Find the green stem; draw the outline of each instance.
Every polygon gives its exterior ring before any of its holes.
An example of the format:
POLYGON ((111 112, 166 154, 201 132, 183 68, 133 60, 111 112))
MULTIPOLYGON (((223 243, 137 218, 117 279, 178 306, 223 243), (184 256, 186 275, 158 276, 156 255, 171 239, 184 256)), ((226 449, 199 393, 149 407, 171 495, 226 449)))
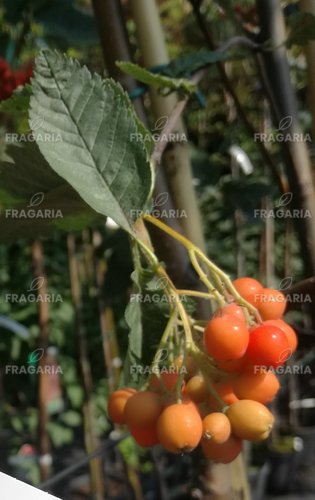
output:
POLYGON ((185 340, 188 345, 194 346, 194 343, 191 330, 190 323, 188 316, 185 309, 182 304, 181 299, 177 292, 177 290, 175 286, 153 252, 140 239, 135 239, 143 251, 150 264, 154 266, 156 274, 161 278, 165 278, 166 282, 165 292, 167 293, 170 299, 170 303, 175 305, 175 310, 179 316, 182 322, 183 327, 185 336, 185 340))
POLYGON ((193 266, 200 278, 202 282, 203 282, 220 306, 224 306, 225 302, 224 298, 214 287, 201 267, 196 257, 196 253, 194 249, 190 249, 192 250, 189 250, 189 256, 193 266))
POLYGON ((178 295, 182 295, 189 296, 197 297, 209 299, 213 298, 213 294, 209 293, 192 290, 180 289, 177 290, 178 295))
POLYGON ((221 398, 217 392, 214 387, 211 379, 208 374, 203 372, 203 376, 204 376, 207 382, 207 387, 212 396, 214 397, 218 404, 220 409, 222 410, 224 407, 228 406, 226 402, 221 398))
POLYGON ((258 323, 263 322, 256 308, 251 304, 241 297, 233 285, 230 279, 220 268, 207 258, 201 250, 189 240, 169 227, 161 221, 150 215, 145 215, 144 219, 158 227, 165 232, 169 234, 177 240, 182 243, 184 247, 188 250, 191 261, 200 278, 210 291, 210 293, 216 292, 216 299, 220 305, 224 305, 224 299, 220 293, 214 288, 207 276, 202 269, 196 257, 197 255, 207 267, 211 275, 215 275, 219 281, 224 283, 226 289, 235 299, 237 303, 248 310, 255 318, 258 323))
POLYGON ((158 267, 160 264, 156 256, 153 252, 142 240, 138 238, 134 238, 134 240, 141 248, 144 252, 151 265, 153 265, 154 268, 158 267))
MULTIPOLYGON (((167 342, 172 331, 177 318, 177 311, 173 310, 170 315, 169 319, 164 330, 163 334, 161 338, 156 352, 160 351, 162 349, 166 346, 167 342)), ((159 362, 154 360, 151 366, 159 362)))

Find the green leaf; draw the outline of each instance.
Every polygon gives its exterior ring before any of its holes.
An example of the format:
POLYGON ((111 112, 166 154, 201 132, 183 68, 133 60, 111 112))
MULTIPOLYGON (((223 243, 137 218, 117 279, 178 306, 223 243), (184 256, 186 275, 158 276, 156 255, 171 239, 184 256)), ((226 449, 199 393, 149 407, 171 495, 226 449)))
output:
POLYGON ((315 16, 308 12, 296 12, 298 13, 291 14, 288 18, 288 24, 291 29, 291 32, 285 44, 289 47, 295 44, 298 45, 306 45, 310 41, 315 39, 315 16))
POLYGON ((3 0, 5 11, 5 19, 12 24, 15 25, 26 20, 31 19, 40 25, 43 31, 43 37, 58 44, 66 48, 70 46, 80 47, 99 43, 95 19, 90 9, 79 6, 75 0, 3 0))
POLYGON ((67 444, 70 444, 73 439, 73 430, 69 428, 66 428, 58 423, 50 421, 47 425, 47 429, 50 437, 54 446, 57 447, 67 444))
POLYGON ((80 425, 82 421, 82 417, 81 417, 80 413, 77 412, 73 410, 68 410, 60 416, 60 420, 67 425, 71 427, 76 427, 80 425))
POLYGON ((66 389, 67 391, 67 395, 69 399, 72 406, 76 408, 80 408, 82 405, 84 397, 83 390, 81 386, 72 384, 73 385, 68 385, 66 389))
POLYGON ((24 429, 24 425, 23 418, 18 416, 13 416, 10 420, 10 422, 14 430, 18 433, 22 433, 24 429))
POLYGON ((149 161, 149 155, 152 149, 152 140, 146 142, 144 134, 150 135, 139 122, 127 95, 117 83, 110 79, 104 80, 97 74, 91 75, 86 67, 81 68, 78 62, 61 55, 56 52, 44 51, 36 58, 36 69, 33 84, 34 94, 31 99, 30 122, 36 120, 39 125, 34 131, 35 138, 43 155, 54 170, 71 184, 84 200, 97 212, 110 217, 129 233, 133 233, 133 223, 138 218, 139 212, 147 206, 153 187, 153 171, 149 161), (49 134, 53 138, 55 134, 60 134, 61 141, 42 141, 43 134, 49 134))
POLYGON ((170 62, 163 70, 166 75, 176 77, 189 75, 205 67, 223 60, 226 60, 230 58, 226 52, 214 51, 209 51, 204 49, 199 51, 191 53, 187 55, 182 56, 170 62))
POLYGON ((132 467, 136 469, 139 467, 139 459, 138 448, 136 443, 132 436, 129 436, 123 440, 118 444, 118 448, 124 459, 127 464, 132 467))
MULTIPOLYGON (((130 330, 129 334, 128 355, 129 360, 136 363, 139 363, 142 357, 142 336, 143 332, 142 327, 142 308, 140 302, 131 298, 131 299, 126 309, 125 315, 125 319, 128 326, 130 330)), ((136 297, 136 294, 140 294, 141 290, 138 271, 135 270, 132 274, 131 277, 134 283, 134 293, 131 297, 136 297)))
POLYGON ((162 87, 164 87, 175 90, 181 89, 188 93, 193 93, 196 89, 196 85, 187 79, 181 78, 172 78, 164 76, 159 73, 154 73, 133 63, 129 62, 120 61, 115 64, 124 72, 128 74, 137 80, 148 85, 162 87))
POLYGON ((7 146, 5 155, 0 163, 0 242, 8 242, 23 238, 49 235, 58 228, 68 230, 81 229, 100 218, 82 199, 75 190, 53 171, 41 154, 36 143, 27 142, 20 144, 14 144, 7 146))
POLYGON ((129 330, 129 345, 125 365, 124 363, 123 383, 130 383, 131 379, 135 385, 141 385, 148 375, 145 370, 149 369, 156 352, 157 347, 161 338, 169 316, 170 304, 165 293, 165 284, 162 280, 155 277, 154 270, 138 267, 131 275, 134 285, 134 289, 125 313, 125 317, 129 330))

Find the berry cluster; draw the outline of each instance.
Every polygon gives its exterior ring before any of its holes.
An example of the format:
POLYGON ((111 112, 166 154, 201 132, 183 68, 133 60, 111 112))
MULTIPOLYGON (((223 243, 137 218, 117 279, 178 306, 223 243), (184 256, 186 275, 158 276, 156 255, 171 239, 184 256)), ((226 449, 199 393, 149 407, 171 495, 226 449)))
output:
POLYGON ((233 285, 240 297, 256 307, 261 319, 259 325, 244 307, 232 300, 219 308, 205 327, 198 351, 194 350, 179 354, 161 374, 150 376, 145 390, 136 391, 132 388, 121 388, 110 395, 108 407, 109 416, 116 424, 126 424, 137 443, 145 447, 159 444, 172 453, 190 452, 200 444, 206 458, 222 463, 228 463, 235 459, 242 450, 242 440, 259 441, 268 438, 275 418, 265 405, 274 399, 280 387, 274 369, 285 363, 290 354, 296 350, 297 338, 293 329, 282 319, 286 304, 284 295, 279 291, 263 287, 257 280, 244 277, 234 281, 233 285))
POLYGON ((33 69, 32 63, 28 63, 22 68, 16 71, 11 68, 8 62, 1 58, 0 59, 0 100, 6 99, 10 97, 15 89, 20 85, 23 85, 29 82, 32 75, 33 69))

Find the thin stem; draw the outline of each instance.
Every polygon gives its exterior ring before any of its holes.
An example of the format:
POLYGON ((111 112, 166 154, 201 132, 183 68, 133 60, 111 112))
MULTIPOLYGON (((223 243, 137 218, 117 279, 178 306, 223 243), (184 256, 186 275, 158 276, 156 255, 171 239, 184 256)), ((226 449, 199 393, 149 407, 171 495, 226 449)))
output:
POLYGON ((182 321, 184 331, 185 335, 186 344, 193 347, 195 345, 194 342, 192 335, 190 324, 186 311, 181 302, 182 301, 177 301, 177 306, 178 312, 182 321))
MULTIPOLYGON (((168 143, 168 138, 171 133, 174 129, 190 98, 190 94, 187 94, 182 100, 178 101, 173 109, 166 122, 166 126, 164 128, 161 132, 160 137, 162 140, 157 140, 151 159, 154 165, 156 164, 160 164, 162 155, 168 143), (167 140, 163 140, 164 136, 167 140)), ((195 73, 191 79, 191 83, 198 84, 205 74, 205 69, 201 69, 195 73)))
POLYGON ((236 290, 227 274, 225 273, 217 266, 206 257, 200 249, 196 247, 196 253, 208 267, 210 271, 216 273, 221 279, 225 285, 228 292, 230 292, 236 300, 237 303, 251 312, 260 324, 262 320, 256 308, 251 304, 244 299, 236 290))
POLYGON ((178 289, 177 291, 178 295, 192 296, 199 297, 207 299, 209 299, 213 298, 213 294, 199 291, 182 289, 178 289))
POLYGON ((151 265, 155 266, 153 267, 157 267, 160 265, 158 260, 156 256, 150 248, 140 239, 137 238, 133 240, 142 248, 142 249, 149 260, 151 265))
MULTIPOLYGON (((179 404, 182 400, 182 387, 185 375, 185 371, 183 370, 181 370, 176 384, 176 395, 177 401, 179 404)), ((186 355, 184 352, 184 356, 183 363, 185 367, 186 361, 186 355)))
MULTIPOLYGON (((169 392, 163 379, 160 375, 160 371, 155 369, 155 366, 159 365, 160 360, 159 359, 159 354, 162 349, 166 346, 171 334, 173 330, 174 324, 177 319, 177 311, 174 309, 171 313, 163 333, 158 346, 153 360, 150 367, 149 374, 153 373, 159 379, 164 391, 169 392)), ((143 386, 144 390, 149 384, 149 379, 143 386)))
POLYGON ((162 222, 160 219, 158 219, 151 215, 147 214, 146 213, 143 217, 143 218, 152 224, 158 227, 163 231, 167 233, 173 237, 175 239, 180 242, 188 249, 193 248, 194 244, 188 239, 162 222))
POLYGON ((229 277, 216 265, 206 257, 200 249, 189 240, 165 224, 161 221, 150 215, 144 215, 144 219, 156 226, 176 239, 183 244, 188 251, 192 263, 200 278, 210 291, 212 293, 216 292, 216 299, 220 305, 224 305, 224 299, 220 293, 216 290, 210 282, 206 274, 205 274, 197 260, 196 255, 199 257, 208 268, 211 273, 216 275, 224 284, 228 292, 230 292, 238 304, 245 308, 252 313, 258 323, 263 322, 256 308, 251 304, 241 297, 233 285, 229 277))
MULTIPOLYGON (((175 308, 171 313, 160 341, 156 352, 158 353, 166 344, 172 331, 177 318, 177 311, 175 308)), ((159 363, 159 360, 154 359, 151 366, 155 366, 154 365, 159 363)))
MULTIPOLYGON (((199 348, 193 340, 192 331, 193 325, 180 299, 180 293, 172 282, 165 270, 159 263, 156 257, 150 249, 141 240, 136 240, 139 244, 150 264, 153 264, 157 275, 166 279, 166 285, 165 289, 175 306, 164 331, 158 349, 165 345, 174 324, 175 320, 179 319, 183 328, 185 337, 183 366, 188 352, 197 359, 199 365, 209 381, 209 389, 222 409, 226 405, 217 393, 214 388, 211 381, 211 376, 225 375, 224 373, 209 362, 209 358, 199 348)), ((189 250, 191 261, 201 279, 211 291, 220 304, 224 306, 224 298, 212 285, 198 262, 195 253, 199 249, 186 238, 180 235, 175 231, 164 224, 160 220, 148 215, 146 218, 179 241, 189 250)), ((181 385, 185 374, 181 373, 176 386, 177 401, 181 401, 181 385)), ((205 294, 209 299, 209 294, 205 294)))
POLYGON ((203 374, 207 382, 207 386, 211 394, 215 399, 219 405, 220 407, 220 409, 222 409, 227 406, 229 406, 227 404, 220 396, 217 392, 214 387, 211 379, 207 373, 203 372, 203 374))
POLYGON ((205 328, 197 325, 193 325, 193 329, 202 333, 203 333, 205 328))
MULTIPOLYGON (((185 337, 187 343, 193 345, 194 343, 191 331, 190 324, 186 311, 181 302, 180 296, 178 295, 177 290, 175 286, 162 266, 158 261, 157 257, 154 254, 141 240, 136 239, 142 249, 150 264, 154 265, 156 273, 159 277, 165 278, 166 284, 165 291, 168 292, 169 298, 171 299, 171 303, 174 303, 176 306, 178 314, 182 320, 185 337)), ((179 233, 177 233, 163 224, 162 222, 161 224, 166 227, 175 235, 179 233)), ((160 223, 160 220, 153 218, 156 222, 160 223)), ((188 243, 189 239, 184 238, 188 243)))
POLYGON ((214 297, 220 306, 224 306, 225 302, 224 298, 214 287, 201 267, 196 257, 196 253, 194 249, 191 249, 189 252, 190 259, 194 268, 202 281, 210 291, 210 292, 214 297))
MULTIPOLYGON (((202 326, 198 324, 198 323, 194 321, 190 318, 189 317, 191 326, 192 327, 194 331, 195 330, 200 332, 203 333, 206 325, 207 325, 208 321, 204 321, 203 323, 205 324, 202 326)), ((180 320, 178 320, 179 325, 182 326, 182 321, 180 320)))

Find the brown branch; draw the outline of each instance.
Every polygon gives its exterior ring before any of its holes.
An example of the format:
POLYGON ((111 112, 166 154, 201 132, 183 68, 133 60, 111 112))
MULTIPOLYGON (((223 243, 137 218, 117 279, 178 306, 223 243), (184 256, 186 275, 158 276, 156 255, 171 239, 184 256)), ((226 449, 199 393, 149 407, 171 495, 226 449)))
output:
POLYGON ((282 290, 285 295, 300 294, 309 294, 313 296, 315 296, 315 276, 313 276, 298 283, 286 290, 282 290))
MULTIPOLYGON (((230 80, 225 70, 224 63, 219 61, 216 64, 219 71, 226 90, 231 96, 234 101, 238 113, 249 133, 254 139, 256 132, 255 128, 247 117, 246 113, 233 87, 233 84, 230 80)), ((200 9, 201 3, 199 0, 198 1, 190 0, 192 5, 196 20, 207 44, 210 50, 216 50, 216 46, 211 33, 208 28, 207 23, 200 9)), ((268 151, 263 142, 257 142, 256 144, 260 151, 262 157, 269 166, 277 182, 281 193, 287 192, 287 188, 286 184, 282 178, 274 161, 268 151)))
POLYGON ((283 12, 279 0, 256 0, 257 11, 261 26, 260 37, 262 43, 270 42, 274 50, 264 51, 260 55, 270 89, 278 123, 285 117, 290 117, 290 123, 284 133, 294 138, 280 142, 282 149, 290 190, 293 194, 292 203, 293 208, 302 210, 310 215, 294 219, 296 232, 299 236, 301 251, 306 275, 313 275, 315 271, 315 227, 314 223, 315 213, 315 192, 310 159, 307 145, 303 139, 299 139, 302 135, 298 117, 298 108, 295 94, 290 75, 290 69, 285 45, 286 35, 286 27, 283 12))

